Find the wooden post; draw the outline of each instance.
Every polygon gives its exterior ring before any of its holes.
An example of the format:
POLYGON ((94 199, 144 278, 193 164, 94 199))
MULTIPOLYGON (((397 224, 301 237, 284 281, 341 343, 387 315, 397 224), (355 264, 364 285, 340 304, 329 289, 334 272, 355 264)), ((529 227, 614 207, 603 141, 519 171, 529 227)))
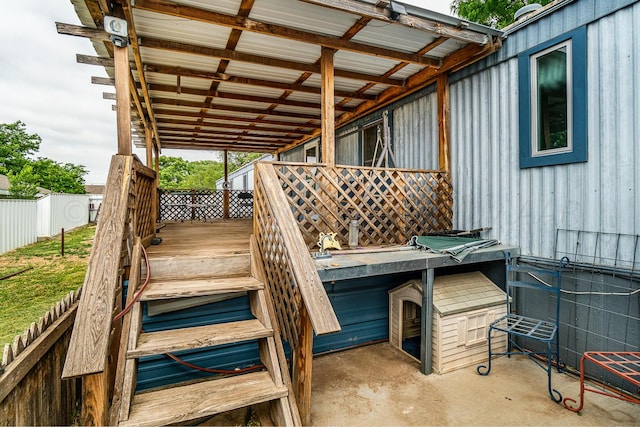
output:
POLYGON ((107 371, 85 376, 82 381, 82 400, 81 425, 86 426, 103 426, 109 424, 108 374, 107 371))
POLYGON ((432 359, 433 345, 432 341, 433 321, 433 295, 434 269, 430 268, 422 271, 422 299, 421 322, 421 372, 426 375, 432 374, 432 359))
POLYGON ((335 50, 330 48, 322 47, 321 54, 321 127, 322 161, 329 167, 335 166, 335 109, 334 86, 334 56, 335 50))
POLYGON ((438 116, 439 138, 439 169, 446 172, 450 172, 450 143, 449 134, 450 130, 449 126, 450 122, 449 118, 450 114, 449 91, 448 75, 446 74, 440 74, 437 78, 437 100, 438 116))
POLYGON ((148 168, 153 169, 152 152, 153 146, 152 135, 152 131, 148 122, 145 126, 145 136, 146 158, 146 164, 148 168))
POLYGON ((228 220, 229 216, 229 188, 225 186, 228 184, 228 152, 226 149, 224 152, 224 183, 225 187, 223 190, 223 218, 228 220))
POLYGON ((118 154, 123 155, 132 155, 131 136, 131 116, 130 103, 129 70, 129 56, 127 47, 118 47, 114 45, 115 86, 116 92, 117 131, 118 139, 118 154))
POLYGON ((300 417, 303 425, 311 426, 311 399, 312 377, 313 345, 313 327, 306 309, 302 302, 300 309, 300 331, 298 339, 298 348, 294 349, 293 374, 293 385, 300 414, 300 417))
POLYGON ((154 169, 156 173, 155 184, 155 188, 153 193, 154 219, 154 234, 155 236, 156 223, 160 217, 160 207, 159 202, 160 204, 159 189, 159 149, 157 143, 153 147, 155 155, 155 162, 154 169))

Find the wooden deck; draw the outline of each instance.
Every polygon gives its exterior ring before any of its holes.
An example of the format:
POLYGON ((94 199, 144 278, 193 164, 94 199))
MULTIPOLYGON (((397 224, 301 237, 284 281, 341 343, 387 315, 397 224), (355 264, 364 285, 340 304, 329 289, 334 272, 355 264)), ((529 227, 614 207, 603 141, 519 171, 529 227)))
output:
POLYGON ((249 254, 249 242, 253 227, 251 219, 235 219, 231 220, 215 220, 211 222, 168 222, 160 231, 157 236, 162 238, 162 243, 158 245, 151 245, 147 249, 150 259, 157 258, 178 256, 201 257, 214 257, 249 254))

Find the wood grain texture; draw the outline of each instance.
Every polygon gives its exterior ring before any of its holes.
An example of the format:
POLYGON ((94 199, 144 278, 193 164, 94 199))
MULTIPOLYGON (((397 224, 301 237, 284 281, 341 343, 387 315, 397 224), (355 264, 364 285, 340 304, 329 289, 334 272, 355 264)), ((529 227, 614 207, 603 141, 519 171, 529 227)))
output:
POLYGON ((127 156, 132 154, 131 132, 131 117, 129 67, 129 62, 128 47, 114 47, 114 57, 116 92, 117 131, 118 150, 118 154, 127 156))
POLYGON ((334 81, 334 58, 335 50, 323 47, 321 51, 321 118, 322 128, 321 132, 322 154, 322 161, 329 166, 335 165, 335 104, 334 81))
POLYGON ((136 347, 128 350, 127 357, 134 358, 150 355, 169 353, 183 350, 207 347, 267 337, 273 335, 273 329, 264 327, 258 319, 233 322, 187 328, 145 333, 141 334, 136 347))
POLYGON ((254 277, 231 277, 208 279, 183 279, 159 281, 152 280, 142 295, 141 300, 146 301, 215 295, 236 292, 242 292, 263 289, 264 285, 254 277))
POLYGON ((267 372, 260 372, 235 376, 152 392, 139 394, 135 396, 128 421, 119 424, 123 426, 150 426, 174 424, 215 414, 275 399, 286 396, 287 390, 284 386, 280 387, 275 386, 267 372))
POLYGON ((98 224, 83 287, 83 292, 78 309, 77 320, 74 325, 70 346, 63 373, 64 378, 85 375, 105 371, 106 361, 116 289, 119 280, 121 259, 120 250, 123 240, 128 207, 130 178, 132 167, 132 157, 115 155, 112 160, 102 207, 101 218, 98 224))

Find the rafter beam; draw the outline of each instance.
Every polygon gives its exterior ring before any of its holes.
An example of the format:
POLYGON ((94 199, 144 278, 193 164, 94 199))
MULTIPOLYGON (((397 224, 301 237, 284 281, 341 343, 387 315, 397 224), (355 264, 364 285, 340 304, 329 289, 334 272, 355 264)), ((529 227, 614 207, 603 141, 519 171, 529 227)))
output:
MULTIPOLYGON (((203 107, 212 110, 216 110, 236 112, 260 115, 265 115, 278 117, 295 118, 313 120, 320 120, 320 114, 310 114, 289 112, 256 108, 246 107, 241 107, 230 105, 225 105, 211 102, 203 107)), ((162 98, 166 100, 166 104, 171 105, 179 105, 195 107, 201 108, 206 103, 194 101, 187 101, 162 98)))
MULTIPOLYGON (((226 116, 208 113, 182 111, 156 108, 155 111, 157 115, 187 117, 200 117, 214 120, 240 122, 254 123, 257 124, 267 124, 279 126, 299 128, 306 128, 315 129, 321 126, 318 124, 299 122, 289 122, 277 120, 262 119, 230 116, 226 116)), ((165 104, 162 99, 153 98, 152 101, 155 104, 165 104)), ((167 104, 171 106, 176 104, 167 104)))
POLYGON ((168 127, 164 127, 160 126, 159 128, 163 135, 178 134, 185 134, 197 136, 198 135, 205 135, 216 136, 222 139, 236 140, 238 138, 243 137, 258 138, 267 142, 270 140, 274 140, 274 142, 284 141, 284 142, 289 143, 297 139, 293 136, 289 137, 285 137, 277 135, 271 135, 242 132, 225 132, 202 129, 195 130, 190 128, 168 127))
MULTIPOLYGON (((275 89, 280 89, 321 95, 321 88, 317 87, 293 83, 286 83, 260 79, 235 76, 223 73, 215 73, 170 66, 165 66, 157 64, 145 64, 146 71, 176 76, 198 78, 214 81, 220 83, 228 83, 264 87, 275 89)), ((375 100, 375 95, 360 94, 355 92, 335 90, 335 95, 339 97, 358 99, 371 100, 375 100)))
POLYGON ((393 23, 424 31, 433 35, 445 37, 462 41, 468 43, 484 45, 488 42, 490 37, 482 33, 466 29, 463 20, 463 28, 459 28, 452 25, 445 24, 429 19, 417 16, 405 14, 398 14, 395 20, 391 16, 391 11, 387 8, 383 8, 376 5, 355 0, 302 0, 304 2, 334 9, 367 17, 387 23, 393 23))
MULTIPOLYGON (((236 124, 203 121, 199 126, 223 129, 234 129, 259 132, 263 131, 266 132, 270 132, 276 134, 280 134, 288 136, 296 135, 301 136, 308 135, 309 133, 298 130, 294 130, 271 127, 263 126, 251 126, 236 124)), ((198 125, 198 121, 158 118, 158 123, 175 124, 184 124, 194 126, 198 125)))
POLYGON ((169 139, 165 142, 165 148, 182 149, 205 150, 221 150, 238 151, 261 152, 266 153, 273 152, 281 146, 272 146, 254 145, 219 143, 199 143, 195 141, 192 143, 186 143, 183 141, 176 141, 169 139))
POLYGON ((271 137, 265 137, 258 135, 249 135, 241 133, 235 134, 237 136, 229 136, 214 132, 205 132, 198 130, 190 130, 174 131, 163 130, 163 136, 165 136, 195 138, 214 138, 223 141, 247 141, 264 143, 279 144, 285 145, 293 141, 293 138, 271 137))
MULTIPOLYGON (((142 37, 139 41, 139 45, 146 48, 166 50, 175 52, 192 54, 229 60, 235 60, 264 66, 268 66, 318 74, 321 72, 319 63, 312 64, 295 61, 272 58, 268 57, 240 52, 228 49, 220 49, 152 38, 142 37)), ((334 73, 336 77, 344 78, 401 87, 405 84, 403 79, 385 78, 377 75, 338 69, 334 73)))
MULTIPOLYGON (((284 100, 277 98, 272 98, 259 96, 239 94, 217 91, 212 91, 204 89, 199 89, 181 86, 181 93, 185 94, 216 98, 240 100, 260 103, 273 104, 277 104, 305 108, 320 109, 321 105, 318 103, 290 100, 284 100)), ((175 93, 179 93, 177 86, 169 85, 151 84, 148 88, 152 91, 175 93)), ((353 108, 341 106, 343 107, 336 108, 341 111, 353 111, 353 108)))
POLYGON ((337 37, 327 36, 269 23, 265 23, 248 18, 229 15, 163 0, 136 0, 134 8, 162 14, 233 28, 239 30, 248 31, 266 35, 279 37, 334 49, 345 50, 362 54, 369 55, 436 68, 440 67, 440 61, 425 57, 417 54, 400 52, 396 50, 355 42, 337 37))

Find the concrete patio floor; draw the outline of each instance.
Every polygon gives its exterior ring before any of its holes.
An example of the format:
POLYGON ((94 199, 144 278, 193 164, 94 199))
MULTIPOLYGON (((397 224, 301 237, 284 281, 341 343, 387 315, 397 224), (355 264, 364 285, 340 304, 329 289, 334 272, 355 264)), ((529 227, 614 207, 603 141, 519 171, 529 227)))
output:
MULTIPOLYGON (((543 425, 581 426, 640 425, 640 406, 592 393, 585 393, 585 406, 579 415, 551 401, 547 392, 546 373, 526 357, 499 358, 495 360, 490 375, 482 377, 477 374, 474 366, 441 375, 434 374, 426 376, 419 373, 419 363, 386 343, 382 343, 316 357, 313 366, 312 405, 312 425, 340 426, 373 426, 448 425, 452 426, 543 425)), ((579 382, 577 378, 554 371, 552 385, 566 397, 578 398, 579 382)))

